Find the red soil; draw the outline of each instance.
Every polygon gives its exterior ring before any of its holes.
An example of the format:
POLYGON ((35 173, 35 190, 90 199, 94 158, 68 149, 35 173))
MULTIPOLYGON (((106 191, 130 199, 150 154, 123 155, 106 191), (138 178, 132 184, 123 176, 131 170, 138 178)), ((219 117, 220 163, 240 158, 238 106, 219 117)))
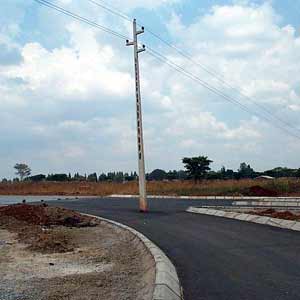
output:
POLYGON ((37 205, 19 204, 1 207, 0 208, 0 218, 5 216, 8 217, 12 217, 19 221, 22 221, 32 225, 39 225, 46 226, 55 225, 72 226, 77 227, 90 226, 92 219, 88 217, 80 215, 80 214, 70 210, 62 209, 64 208, 49 207, 45 205, 37 205))
POLYGON ((49 207, 45 204, 41 205, 16 204, 8 206, 0 207, 0 227, 17 234, 18 240, 28 245, 28 249, 39 251, 43 253, 60 253, 73 251, 74 245, 72 234, 75 231, 68 227, 78 227, 97 226, 97 221, 89 217, 81 215, 73 211, 61 208, 53 207, 49 207))
POLYGON ((283 219, 287 220, 300 221, 300 216, 299 214, 295 214, 289 211, 277 211, 274 209, 269 209, 265 210, 255 211, 251 211, 248 213, 261 216, 265 216, 275 218, 283 219))
POLYGON ((247 194, 249 196, 254 196, 261 197, 259 196, 272 197, 277 197, 278 195, 279 194, 275 191, 259 186, 255 185, 257 186, 253 186, 248 189, 247 194))

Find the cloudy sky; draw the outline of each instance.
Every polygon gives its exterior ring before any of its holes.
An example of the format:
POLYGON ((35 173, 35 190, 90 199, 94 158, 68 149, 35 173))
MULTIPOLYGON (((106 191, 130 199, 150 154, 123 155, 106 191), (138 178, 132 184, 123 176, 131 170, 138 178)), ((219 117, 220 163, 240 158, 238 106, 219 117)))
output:
MULTIPOLYGON (((213 93, 154 58, 147 51, 141 54, 141 71, 146 160, 147 171, 157 168, 171 169, 181 168, 181 157, 195 155, 208 155, 214 162, 214 170, 222 166, 237 169, 240 162, 246 161, 259 170, 280 166, 299 167, 300 140, 292 135, 300 135, 300 0, 246 1, 210 0, 107 0, 106 2, 129 16, 135 16, 140 23, 189 54, 197 64, 187 60, 148 33, 140 37, 141 41, 216 88, 244 105, 251 114, 213 93), (229 86, 207 73, 199 66, 204 66, 229 86), (230 86, 238 88, 246 97, 241 96, 230 86), (286 132, 276 128, 287 126, 286 132)), ((0 31, 0 166, 0 177, 10 177, 14 176, 13 165, 17 162, 25 162, 30 165, 34 173, 79 172, 83 173, 117 170, 129 171, 137 169, 134 90, 132 48, 125 47, 124 41, 102 31, 58 13, 31 0, 5 0, 1 2, 0 31)), ((106 11, 86 0, 50 0, 54 3, 126 36, 131 36, 131 23, 106 11)))

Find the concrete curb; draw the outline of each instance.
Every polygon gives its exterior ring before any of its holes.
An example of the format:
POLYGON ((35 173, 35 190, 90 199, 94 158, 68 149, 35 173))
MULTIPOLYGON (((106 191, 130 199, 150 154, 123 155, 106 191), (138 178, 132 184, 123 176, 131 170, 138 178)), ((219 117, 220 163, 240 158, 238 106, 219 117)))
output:
MULTIPOLYGON (((241 201, 246 200, 250 200, 269 201, 285 201, 300 202, 300 197, 261 197, 239 196, 180 196, 160 195, 148 195, 147 197, 151 199, 180 199, 201 200, 241 200, 241 201)), ((140 196, 136 195, 124 195, 112 194, 114 195, 110 195, 107 197, 114 198, 137 198, 140 196)))
POLYGON ((249 214, 236 212, 225 211, 213 209, 205 208, 189 207, 186 211, 190 213, 192 213, 208 215, 227 218, 254 223, 272 226, 296 231, 300 231, 300 222, 292 221, 281 219, 268 217, 249 214))
POLYGON ((236 201, 231 204, 234 206, 255 206, 274 207, 278 206, 285 207, 300 207, 300 200, 298 199, 292 198, 294 199, 288 199, 284 200, 280 199, 271 199, 267 200, 265 199, 257 201, 236 201))
MULTIPOLYGON (((253 209, 269 209, 270 207, 270 206, 261 206, 263 205, 255 206, 243 206, 231 205, 233 206, 225 205, 201 205, 201 208, 211 209, 222 210, 229 211, 227 210, 234 211, 239 211, 241 214, 244 210, 246 212, 253 209)), ((273 205, 275 206, 271 206, 271 208, 273 208, 283 210, 290 209, 294 211, 300 211, 300 207, 298 206, 279 206, 273 205)))
POLYGON ((130 227, 114 221, 104 218, 88 214, 84 214, 84 215, 92 217, 104 222, 108 223, 122 229, 130 232, 140 240, 148 250, 153 257, 155 262, 156 268, 155 283, 153 295, 152 300, 183 300, 183 293, 179 279, 177 273, 176 268, 162 250, 146 237, 142 234, 134 229, 130 227))

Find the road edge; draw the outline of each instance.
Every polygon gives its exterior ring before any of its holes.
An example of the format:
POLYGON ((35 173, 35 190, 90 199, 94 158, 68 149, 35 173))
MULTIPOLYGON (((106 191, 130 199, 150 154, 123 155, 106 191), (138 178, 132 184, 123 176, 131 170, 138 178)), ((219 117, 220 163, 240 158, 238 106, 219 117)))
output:
POLYGON ((265 225, 296 231, 300 231, 300 222, 281 219, 263 216, 254 215, 250 214, 235 212, 204 208, 200 208, 191 206, 185 211, 187 212, 197 214, 201 214, 225 218, 234 219, 239 221, 243 221, 265 225))
MULTIPOLYGON (((152 199, 175 199, 196 200, 235 200, 233 201, 242 200, 246 200, 273 201, 294 201, 296 202, 300 201, 300 197, 271 197, 259 196, 261 197, 255 196, 187 196, 165 195, 147 195, 147 198, 152 199)), ((112 198, 138 198, 139 196, 140 195, 132 194, 112 194, 105 197, 112 198)))
POLYGON ((175 267, 171 261, 161 249, 149 239, 141 233, 134 229, 128 226, 109 219, 98 216, 87 214, 82 214, 88 216, 89 216, 118 227, 119 228, 129 231, 141 241, 152 256, 155 262, 155 277, 154 290, 152 300, 183 300, 183 292, 178 276, 177 272, 175 267))

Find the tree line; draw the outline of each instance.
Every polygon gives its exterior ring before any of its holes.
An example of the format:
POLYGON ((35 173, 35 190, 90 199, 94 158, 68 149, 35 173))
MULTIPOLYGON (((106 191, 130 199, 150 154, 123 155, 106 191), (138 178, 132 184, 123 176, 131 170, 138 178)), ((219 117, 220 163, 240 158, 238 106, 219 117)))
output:
MULTIPOLYGON (((267 176, 276 178, 285 177, 300 177, 300 169, 295 169, 283 167, 279 167, 261 172, 256 171, 248 164, 244 162, 240 164, 239 169, 235 171, 224 167, 217 171, 211 170, 210 166, 213 161, 205 156, 199 156, 197 157, 186 157, 182 159, 184 170, 173 170, 167 171, 160 169, 156 169, 151 172, 146 174, 146 180, 151 181, 178 180, 191 180, 198 181, 204 179, 211 180, 222 179, 220 180, 237 179, 252 179, 261 176, 267 176)), ((116 172, 101 173, 99 174, 95 172, 90 174, 79 174, 78 172, 72 175, 71 173, 53 174, 39 174, 31 176, 31 168, 26 164, 23 163, 14 165, 17 177, 12 180, 13 182, 24 181, 38 182, 43 181, 72 182, 80 181, 95 182, 123 182, 136 181, 139 175, 135 172, 124 172, 120 171, 116 172)), ((12 182, 4 178, 1 182, 12 182)))

